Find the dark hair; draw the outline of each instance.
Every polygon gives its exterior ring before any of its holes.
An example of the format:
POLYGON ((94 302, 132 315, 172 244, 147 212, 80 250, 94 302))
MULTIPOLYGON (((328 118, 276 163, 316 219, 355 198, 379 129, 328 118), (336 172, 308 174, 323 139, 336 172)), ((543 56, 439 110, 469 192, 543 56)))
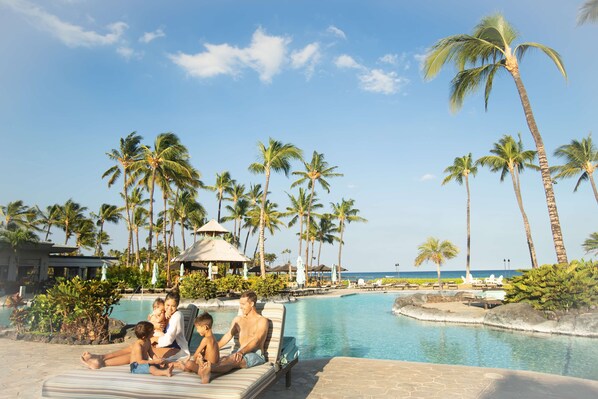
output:
POLYGON ((149 337, 153 334, 154 328, 153 324, 147 321, 141 321, 136 324, 136 325, 134 329, 135 336, 139 339, 145 339, 149 337))
POLYGON ((163 299, 160 297, 159 297, 155 299, 152 305, 153 310, 154 309, 158 306, 156 305, 162 305, 162 307, 165 303, 164 299, 163 299))
POLYGON ((257 296, 255 292, 250 290, 242 293, 241 298, 246 298, 255 304, 257 303, 257 296))
POLYGON ((173 290, 166 295, 165 301, 172 300, 173 300, 176 302, 177 308, 180 302, 180 296, 178 291, 175 291, 173 290))
POLYGON ((203 312, 202 314, 195 318, 194 323, 195 326, 199 326, 204 325, 211 329, 213 324, 213 317, 207 312, 203 312))

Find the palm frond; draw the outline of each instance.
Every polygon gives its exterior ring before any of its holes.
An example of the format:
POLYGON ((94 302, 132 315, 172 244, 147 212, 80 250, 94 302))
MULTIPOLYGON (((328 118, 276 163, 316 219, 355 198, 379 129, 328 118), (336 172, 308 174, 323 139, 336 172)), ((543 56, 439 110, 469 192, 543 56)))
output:
POLYGON ((533 48, 537 48, 543 52, 553 61, 557 68, 567 81, 568 79, 564 64, 559 53, 555 50, 551 48, 538 43, 532 42, 520 43, 515 49, 514 52, 517 58, 522 59, 525 54, 529 49, 533 48))
POLYGON ((587 22, 593 22, 598 21, 598 0, 587 0, 580 8, 577 20, 577 25, 581 25, 587 22))

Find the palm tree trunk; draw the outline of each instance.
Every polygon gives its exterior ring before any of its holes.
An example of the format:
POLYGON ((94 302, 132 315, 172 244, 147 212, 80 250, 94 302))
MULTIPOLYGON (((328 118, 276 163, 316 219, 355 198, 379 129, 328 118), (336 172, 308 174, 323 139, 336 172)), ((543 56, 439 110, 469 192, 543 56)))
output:
POLYGON ((342 265, 341 261, 342 249, 343 241, 344 225, 344 221, 341 219, 339 222, 340 238, 339 242, 338 263, 338 277, 340 282, 342 280, 341 275, 342 265))
POLYGON ((219 191, 218 205, 218 209, 217 222, 220 223, 221 209, 222 197, 222 193, 223 192, 219 191))
POLYGON ((437 273, 438 279, 439 289, 441 289, 443 288, 441 278, 440 263, 438 263, 437 266, 437 273))
POLYGON ((321 239, 319 242, 319 247, 317 259, 317 264, 320 265, 320 261, 321 251, 323 242, 321 239))
POLYGON ((535 250, 532 238, 530 225, 525 211, 524 210, 520 188, 520 183, 518 169, 516 166, 511 171, 510 170, 514 189, 518 205, 523 219, 527 242, 531 260, 532 268, 536 268, 538 267, 535 250))
POLYGON ((266 179, 262 200, 260 211, 260 224, 259 239, 260 259, 260 263, 261 277, 265 279, 265 261, 264 257, 265 251, 264 243, 265 237, 265 211, 266 201, 269 183, 270 173, 270 169, 266 169, 265 173, 266 179))
POLYGON ((123 191, 125 203, 126 215, 126 221, 128 232, 127 254, 125 266, 128 267, 130 263, 130 259, 132 243, 132 227, 130 222, 131 218, 129 201, 128 197, 127 180, 127 167, 123 166, 123 191))
POLYGON ((299 248, 298 252, 299 256, 301 255, 302 251, 302 243, 303 225, 303 215, 300 215, 299 220, 300 231, 299 234, 299 248))
POLYGON ((67 219, 65 222, 65 240, 64 245, 67 245, 69 237, 69 223, 67 219))
POLYGON ((139 230, 137 227, 135 230, 136 242, 136 246, 137 246, 135 254, 136 265, 138 266, 140 262, 140 253, 139 234, 139 230))
POLYGON ((184 221, 182 217, 180 221, 181 227, 181 236, 182 240, 183 252, 186 248, 186 243, 185 236, 184 221))
POLYGON ((52 225, 52 223, 48 223, 47 231, 46 232, 45 241, 48 241, 49 236, 51 227, 52 225))
POLYGON ((248 239, 251 232, 251 228, 248 228, 244 245, 243 250, 243 254, 246 254, 246 250, 248 243, 248 239))
POLYGON ((153 234, 153 201, 155 182, 156 174, 156 170, 153 168, 152 173, 149 203, 149 238, 147 260, 146 270, 150 271, 151 259, 152 244, 153 234))
POLYGON ((469 175, 465 175, 465 180, 467 195, 467 244, 466 267, 466 277, 467 281, 470 281, 470 263, 471 241, 471 234, 470 211, 470 204, 471 200, 468 176, 469 175))
POLYGON ((164 193, 163 198, 164 219, 163 222, 163 238, 165 247, 166 255, 167 286, 170 287, 170 282, 171 284, 170 277, 170 243, 167 239, 166 231, 167 229, 168 220, 167 197, 168 197, 167 193, 164 193))
MULTIPOLYGON (((309 204, 308 203, 306 226, 306 264, 309 266, 310 263, 314 263, 307 258, 308 254, 309 236, 311 218, 311 214, 312 202, 315 189, 315 182, 312 180, 309 204)), ((310 267, 306 267, 306 271, 308 268, 310 267)))
POLYGON ((103 231, 103 220, 100 225, 100 229, 98 235, 96 246, 95 256, 100 256, 101 244, 101 239, 103 231))
POLYGON ((598 191, 593 177, 593 173, 586 172, 587 174, 593 190, 597 203, 598 201, 598 191))
POLYGON ((526 90, 521 79, 517 64, 512 69, 507 68, 513 77, 520 97, 529 129, 535 142, 542 179, 547 205, 557 260, 558 264, 566 264, 568 263, 556 202, 546 153, 542 138, 537 127, 526 90))

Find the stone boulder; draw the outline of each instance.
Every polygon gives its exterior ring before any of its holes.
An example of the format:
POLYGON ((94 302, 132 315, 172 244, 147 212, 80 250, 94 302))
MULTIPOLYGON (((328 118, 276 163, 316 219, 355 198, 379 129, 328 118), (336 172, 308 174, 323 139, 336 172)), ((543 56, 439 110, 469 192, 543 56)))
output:
POLYGON ((491 326, 504 328, 534 332, 543 332, 550 333, 554 331, 556 326, 556 321, 546 319, 541 312, 537 311, 529 303, 514 303, 496 307, 488 311, 484 319, 484 324, 491 326))

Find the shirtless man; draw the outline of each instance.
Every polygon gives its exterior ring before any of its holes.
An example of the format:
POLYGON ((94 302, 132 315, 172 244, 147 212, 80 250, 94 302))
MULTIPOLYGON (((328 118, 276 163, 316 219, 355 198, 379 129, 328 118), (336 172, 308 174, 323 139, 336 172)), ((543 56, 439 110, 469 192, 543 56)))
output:
POLYGON ((219 362, 214 364, 207 361, 200 365, 198 373, 202 380, 202 383, 209 383, 210 379, 211 373, 225 373, 233 369, 240 368, 248 368, 265 363, 264 350, 264 344, 267 336, 268 328, 268 319, 259 314, 256 310, 255 305, 257 301, 257 295, 252 291, 246 291, 240 297, 239 305, 242 315, 235 317, 228 332, 222 337, 218 344, 220 348, 224 347, 235 335, 238 335, 240 346, 239 350, 229 356, 221 358, 219 362))

